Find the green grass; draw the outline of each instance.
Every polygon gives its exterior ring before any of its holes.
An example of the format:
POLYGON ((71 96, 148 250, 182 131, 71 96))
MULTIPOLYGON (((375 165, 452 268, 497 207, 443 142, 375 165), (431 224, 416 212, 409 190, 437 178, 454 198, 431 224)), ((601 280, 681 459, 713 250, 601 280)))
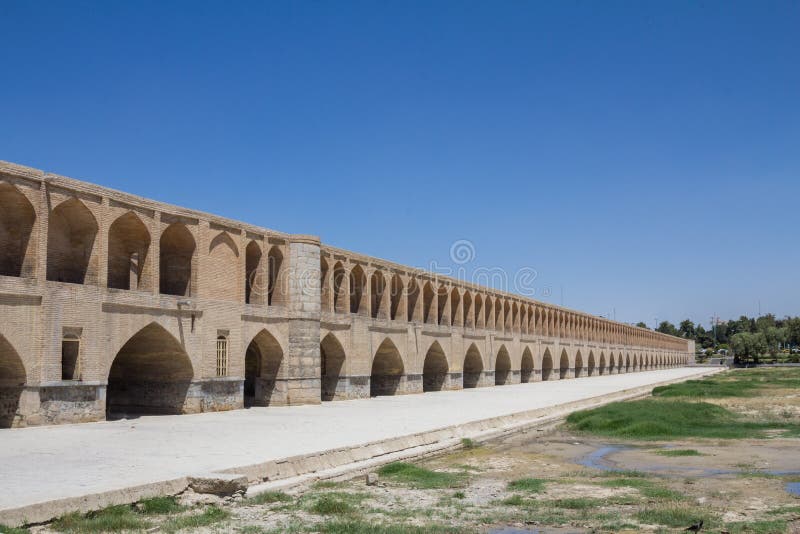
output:
POLYGON ((0 524, 0 534, 27 534, 30 532, 24 528, 18 528, 5 526, 0 524))
POLYGON ((129 506, 121 505, 106 508, 102 510, 86 514, 74 513, 63 516, 52 523, 51 527, 56 530, 62 532, 79 534, 83 533, 114 532, 129 530, 144 530, 152 525, 129 506))
POLYGON ((370 521, 353 520, 345 521, 338 520, 324 523, 314 526, 315 531, 325 534, 452 534, 467 532, 471 532, 462 528, 457 528, 434 524, 422 526, 399 524, 383 524, 370 521))
POLYGON ((561 508, 573 510, 580 510, 602 506, 604 502, 602 499, 589 498, 583 497, 578 497, 576 498, 564 498, 551 501, 552 505, 558 508, 561 508))
POLYGON ((313 484, 312 489, 331 489, 341 487, 343 483, 332 481, 319 481, 313 484))
POLYGON ((469 438, 463 438, 462 437, 461 442, 463 448, 468 450, 473 449, 480 447, 480 444, 469 438))
POLYGON ((715 518, 705 511, 683 506, 682 507, 666 506, 657 506, 655 507, 650 507, 640 510, 636 515, 637 520, 646 524, 662 525, 670 527, 686 527, 699 521, 703 520, 705 524, 704 529, 711 530, 713 522, 715 518))
POLYGON ((703 456, 703 454, 698 451, 694 449, 667 449, 655 451, 654 453, 662 456, 673 457, 698 456, 703 456))
POLYGON ((256 505, 271 504, 281 502, 291 502, 294 498, 281 491, 268 491, 256 495, 243 502, 248 505, 256 505))
POLYGON ((139 503, 138 508, 139 512, 146 515, 157 515, 173 513, 182 511, 186 508, 179 504, 176 498, 172 496, 165 496, 161 497, 156 497, 144 500, 139 503))
POLYGON ((212 525, 229 519, 231 514, 226 510, 212 505, 201 512, 202 513, 176 517, 164 523, 160 528, 165 532, 172 533, 186 529, 197 529, 203 527, 212 525))
POLYGON ((537 493, 543 491, 547 480, 534 478, 523 478, 512 481, 508 485, 508 490, 518 490, 533 493, 537 493))
POLYGON ((704 402, 693 402, 670 400, 643 399, 635 401, 617 402, 593 409, 574 412, 567 417, 567 425, 573 430, 616 438, 646 440, 668 440, 694 437, 701 438, 732 439, 755 438, 764 437, 764 430, 780 428, 796 430, 798 426, 786 423, 747 421, 742 417, 722 407, 704 402))
POLYGON ((652 393, 654 397, 682 397, 705 398, 746 397, 751 397, 756 395, 757 383, 751 381, 737 380, 733 380, 715 377, 698 380, 690 380, 683 382, 654 388, 652 393))
POLYGON ((463 499, 467 498, 466 497, 465 493, 462 491, 458 491, 453 494, 453 498, 462 500, 463 499))
POLYGON ((433 471, 411 464, 403 462, 394 462, 381 467, 378 472, 380 476, 405 484, 418 489, 431 489, 454 488, 463 487, 466 477, 464 473, 454 473, 433 471))
POLYGON ((732 522, 725 525, 727 531, 733 534, 777 534, 787 532, 787 523, 782 520, 760 520, 762 521, 744 522, 732 522))
POLYGON ((355 512, 355 507, 345 500, 329 495, 323 495, 314 500, 313 504, 309 508, 310 512, 320 515, 349 515, 355 512))

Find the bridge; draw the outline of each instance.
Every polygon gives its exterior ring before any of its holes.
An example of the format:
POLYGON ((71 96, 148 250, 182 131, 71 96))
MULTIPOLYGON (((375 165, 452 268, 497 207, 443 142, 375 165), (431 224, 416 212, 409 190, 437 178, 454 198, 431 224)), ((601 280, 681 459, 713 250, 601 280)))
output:
POLYGON ((230 410, 248 407, 311 404, 348 399, 483 387, 646 371, 692 364, 693 342, 326 245, 314 236, 288 234, 159 202, 7 162, 0 162, 0 427, 86 422, 139 414, 179 414, 230 410))

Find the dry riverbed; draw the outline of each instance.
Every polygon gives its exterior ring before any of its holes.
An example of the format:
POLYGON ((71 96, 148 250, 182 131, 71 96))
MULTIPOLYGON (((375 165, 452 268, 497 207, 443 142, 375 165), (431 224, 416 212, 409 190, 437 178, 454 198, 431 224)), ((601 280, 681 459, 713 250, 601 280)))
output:
POLYGON ((522 433, 498 442, 479 444, 466 442, 464 450, 412 464, 390 464, 380 470, 376 485, 367 485, 363 477, 336 483, 323 483, 286 493, 266 493, 251 499, 189 495, 151 500, 132 507, 116 507, 88 516, 69 516, 51 524, 31 527, 30 532, 93 532, 129 530, 256 533, 269 532, 379 533, 478 532, 677 532, 703 519, 703 532, 800 533, 800 497, 789 492, 800 480, 800 372, 782 370, 734 372, 658 393, 652 400, 631 402, 585 414, 563 425, 522 433), (668 409, 677 420, 661 419, 658 411, 668 409), (644 422, 637 419, 641 407, 647 415, 644 422), (702 420, 708 412, 715 420, 702 420))

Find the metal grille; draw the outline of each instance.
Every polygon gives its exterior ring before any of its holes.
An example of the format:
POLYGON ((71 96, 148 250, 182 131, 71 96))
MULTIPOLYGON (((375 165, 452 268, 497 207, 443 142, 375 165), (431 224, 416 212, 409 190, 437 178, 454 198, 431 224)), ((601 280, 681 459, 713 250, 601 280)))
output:
POLYGON ((218 377, 227 376, 228 366, 228 343, 226 338, 222 336, 217 338, 216 349, 217 358, 216 359, 216 374, 218 377))

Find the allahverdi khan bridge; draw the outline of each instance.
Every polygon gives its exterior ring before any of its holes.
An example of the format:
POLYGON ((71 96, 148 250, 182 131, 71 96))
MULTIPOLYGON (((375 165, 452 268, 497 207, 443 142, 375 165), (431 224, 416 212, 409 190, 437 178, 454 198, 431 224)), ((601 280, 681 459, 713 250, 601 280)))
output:
POLYGON ((120 414, 180 414, 263 406, 307 404, 383 395, 407 394, 644 371, 689 364, 695 349, 692 342, 320 244, 318 237, 286 234, 138 197, 18 165, 0 162, 0 427, 96 421, 120 414))

